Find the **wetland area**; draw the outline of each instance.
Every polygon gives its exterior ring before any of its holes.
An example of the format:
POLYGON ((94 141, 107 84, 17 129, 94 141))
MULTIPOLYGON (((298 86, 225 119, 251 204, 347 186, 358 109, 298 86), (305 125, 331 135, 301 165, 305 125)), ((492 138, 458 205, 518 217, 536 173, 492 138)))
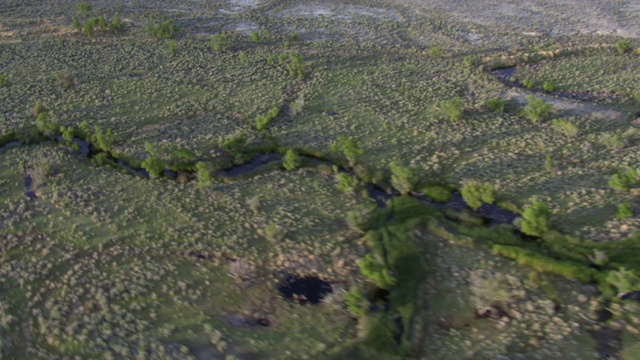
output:
POLYGON ((6 0, 0 4, 0 359, 352 359, 499 360, 555 359, 640 360, 640 8, 631 0, 502 1, 386 0, 199 0, 67 1, 6 0))

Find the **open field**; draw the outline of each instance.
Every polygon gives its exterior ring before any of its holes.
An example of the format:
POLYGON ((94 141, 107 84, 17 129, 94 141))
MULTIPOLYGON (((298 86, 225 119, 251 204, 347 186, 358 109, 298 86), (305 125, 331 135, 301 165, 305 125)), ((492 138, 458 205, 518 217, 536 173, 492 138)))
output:
POLYGON ((6 0, 0 8, 0 358, 272 359, 295 358, 536 359, 540 358, 633 359, 640 357, 639 326, 640 257, 640 86, 640 7, 632 1, 465 1, 364 0, 86 1, 6 0), (295 279, 317 281, 307 289, 295 279))

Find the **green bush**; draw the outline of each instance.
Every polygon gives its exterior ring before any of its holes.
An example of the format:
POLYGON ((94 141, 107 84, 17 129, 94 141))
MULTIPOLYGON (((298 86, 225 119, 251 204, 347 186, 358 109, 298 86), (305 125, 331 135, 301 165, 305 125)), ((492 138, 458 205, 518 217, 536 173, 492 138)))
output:
POLYGON ((524 79, 520 81, 521 85, 526 88, 533 88, 535 85, 536 84, 532 81, 528 79, 524 79))
POLYGON ((554 169, 555 165, 553 160, 551 156, 547 154, 545 158, 545 161, 544 166, 547 171, 550 171, 554 169))
POLYGON ((626 269, 625 267, 622 267, 617 270, 608 272, 605 277, 605 281, 617 289, 618 295, 622 295, 629 292, 636 291, 640 290, 640 276, 635 272, 631 270, 626 269))
POLYGON ((620 40, 615 44, 617 52, 621 55, 628 53, 631 49, 631 46, 629 41, 627 40, 620 40))
POLYGON ((112 147, 113 142, 115 141, 115 137, 111 129, 108 129, 106 133, 103 132, 100 127, 96 125, 94 128, 94 137, 93 135, 95 145, 99 150, 110 151, 112 147))
POLYGON ((358 261, 358 266, 360 267, 361 273, 375 284, 378 288, 383 289, 388 289, 395 284, 395 280, 389 273, 386 265, 378 260, 372 254, 368 254, 358 261))
POLYGON ((474 66, 476 64, 476 60, 475 59, 472 55, 468 55, 463 58, 463 62, 464 66, 469 68, 474 66))
POLYGON ((485 184, 474 181, 471 181, 464 184, 461 189, 461 194, 463 198, 469 207, 476 210, 484 203, 493 203, 495 200, 495 192, 491 184, 485 184))
POLYGON ((120 19, 116 17, 117 18, 112 19, 111 23, 109 24, 109 28, 115 32, 118 33, 124 29, 125 27, 125 23, 120 20, 120 19))
POLYGON ((280 107, 275 107, 273 108, 265 115, 258 116, 256 119, 256 128, 258 131, 262 131, 266 129, 270 124, 272 120, 274 120, 279 114, 281 110, 280 107))
POLYGON ((514 246, 494 245, 492 249, 494 253, 515 260, 518 264, 530 267, 537 271, 549 273, 580 281, 586 283, 593 281, 596 272, 592 269, 565 261, 561 261, 530 251, 514 246))
POLYGON ((431 186, 426 186, 421 189, 422 193, 431 199, 438 202, 446 202, 451 200, 452 195, 452 191, 448 188, 444 186, 438 185, 429 185, 431 186))
POLYGON ((212 35, 211 39, 210 44, 214 49, 216 51, 220 51, 227 48, 229 46, 229 42, 228 37, 224 34, 215 34, 217 35, 212 35))
POLYGON ((618 205, 616 216, 617 219, 626 219, 632 217, 633 214, 631 204, 627 202, 618 205))
POLYGON ((493 98, 488 100, 486 104, 487 108, 488 108, 494 112, 499 113, 505 112, 504 111, 506 102, 504 100, 500 99, 495 99, 493 98))
POLYGON ((294 33, 290 35, 289 38, 290 41, 294 42, 299 40, 299 34, 295 33, 294 33))
POLYGON ((292 149, 288 149, 285 154, 284 158, 283 159, 283 167, 287 170, 293 170, 300 166, 300 160, 299 155, 296 151, 292 149))
POLYGON ((150 177, 154 179, 159 177, 162 175, 165 165, 163 161, 156 156, 150 155, 143 161, 141 165, 143 169, 144 169, 148 172, 150 177))
POLYGON ((349 175, 345 173, 338 173, 336 176, 338 180, 338 184, 337 187, 342 191, 346 193, 354 193, 359 183, 358 179, 349 175))
POLYGON ((332 145, 331 150, 334 152, 338 151, 342 152, 349 162, 350 166, 354 166, 359 155, 363 154, 363 150, 359 146, 356 141, 350 138, 344 137, 338 137, 337 142, 332 145))
POLYGON ((417 176, 412 169, 398 165, 395 161, 390 164, 390 168, 392 173, 391 178, 391 182, 392 186, 402 194, 406 194, 412 191, 414 187, 418 180, 417 176))
POLYGON ((85 2, 81 2, 81 3, 76 4, 76 10, 82 13, 87 13, 91 11, 92 9, 92 8, 89 4, 85 2))
POLYGON ((528 235, 535 236, 543 236, 548 230, 548 221, 550 216, 550 212, 546 204, 540 201, 534 201, 533 203, 525 208, 522 214, 522 232, 528 235))
POLYGON ((82 32, 86 35, 90 37, 91 37, 96 29, 104 30, 106 27, 106 23, 105 19, 101 16, 97 17, 95 17, 88 20, 87 21, 84 25, 82 29, 82 32))
POLYGON ((439 47, 435 46, 430 49, 428 53, 430 56, 437 57, 442 55, 442 49, 439 47))
POLYGON ((172 20, 167 20, 163 22, 164 23, 151 25, 146 28, 146 31, 149 36, 160 39, 167 39, 176 37, 179 31, 179 29, 174 25, 172 20))
POLYGON ((543 98, 536 98, 532 95, 527 97, 528 104, 524 107, 523 111, 525 116, 529 119, 534 122, 539 122, 544 120, 548 118, 550 114, 550 110, 553 108, 553 104, 547 103, 543 98))
POLYGON ((344 297, 345 303, 350 314, 355 317, 361 317, 366 315, 370 306, 368 301, 362 292, 358 287, 353 286, 350 290, 344 293, 344 297))
POLYGON ((198 182, 200 189, 208 188, 212 185, 211 174, 209 166, 206 163, 202 162, 198 162, 196 165, 197 174, 198 182))
POLYGON ((290 75, 295 76, 299 79, 303 79, 305 71, 304 70, 305 65, 304 64, 304 59, 301 55, 297 54, 290 54, 289 58, 289 62, 287 66, 289 71, 290 75))
POLYGON ((440 110, 443 116, 444 116, 450 120, 456 120, 460 119, 463 114, 463 110, 461 100, 458 98, 451 100, 441 100, 439 104, 440 110))
POLYGON ((260 42, 261 38, 259 33, 257 32, 253 32, 251 35, 251 41, 254 42, 260 42))
POLYGON ((601 135, 600 140, 600 141, 607 149, 612 150, 618 150, 624 148, 625 144, 625 143, 621 136, 617 134, 614 134, 606 133, 601 135))
POLYGON ((555 82, 552 80, 547 80, 543 85, 543 89, 547 92, 553 92, 555 89, 555 82))
POLYGON ((46 136, 53 136, 58 132, 60 128, 55 120, 51 118, 48 112, 43 111, 38 114, 36 121, 36 127, 39 132, 46 136))
POLYGON ((0 87, 4 87, 6 84, 6 74, 2 73, 0 73, 0 87))
POLYGON ((620 170, 616 173, 612 175, 608 181, 608 185, 614 189, 620 191, 629 191, 630 187, 638 182, 638 178, 637 171, 631 168, 625 168, 620 170))
POLYGON ((561 119, 555 119, 552 121, 552 125, 554 129, 554 130, 568 137, 575 137, 579 132, 579 130, 577 126, 565 120, 561 119))

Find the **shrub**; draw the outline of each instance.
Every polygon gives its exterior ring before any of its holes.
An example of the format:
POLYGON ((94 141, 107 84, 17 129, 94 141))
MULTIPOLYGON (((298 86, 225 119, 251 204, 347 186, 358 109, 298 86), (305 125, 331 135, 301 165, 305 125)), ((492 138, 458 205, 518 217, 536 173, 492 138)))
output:
POLYGON ((300 166, 300 160, 299 155, 296 151, 292 149, 288 149, 283 159, 283 167, 287 170, 293 170, 300 166))
POLYGON ((198 184, 201 190, 202 189, 212 186, 211 175, 210 170, 208 165, 206 163, 202 162, 198 162, 196 165, 198 181, 198 184))
POLYGON ((144 169, 148 172, 150 177, 154 179, 161 176, 165 165, 163 161, 156 156, 150 155, 143 161, 141 165, 143 169, 144 169))
POLYGON ((638 183, 638 177, 637 173, 634 169, 630 168, 626 168, 620 170, 616 173, 612 175, 608 181, 608 185, 614 189, 620 191, 628 191, 631 185, 638 183))
POLYGON ((46 136, 53 136, 59 129, 57 122, 51 118, 48 112, 43 111, 38 114, 36 121, 36 127, 38 131, 46 136))
POLYGON ((256 119, 256 128, 258 131, 262 131, 268 127, 273 119, 275 119, 279 114, 281 110, 280 107, 277 106, 273 108, 265 115, 258 116, 256 119))
POLYGON ((536 98, 532 95, 527 97, 528 104, 524 107, 523 111, 525 116, 529 119, 534 122, 539 122, 544 120, 549 117, 550 111, 554 106, 541 98, 536 98))
POLYGON ((361 317, 366 315, 370 306, 368 301, 362 292, 358 287, 353 286, 350 290, 344 293, 344 298, 347 309, 352 316, 357 317, 361 317))
POLYGON ((155 24, 147 27, 146 31, 148 35, 155 38, 162 39, 174 38, 178 34, 179 30, 174 24, 172 20, 167 20, 160 24, 155 24))
POLYGON ((461 194, 463 198, 469 207, 476 210, 484 203, 492 203, 495 201, 493 185, 489 184, 483 184, 475 181, 471 181, 464 184, 461 189, 461 194))
POLYGON ((46 111, 46 109, 42 103, 41 101, 37 101, 31 111, 31 113, 35 116, 37 116, 46 111))
POLYGON ((547 92, 553 92, 555 89, 555 82, 552 80, 547 80, 543 85, 543 89, 547 92))
POLYGON ((418 181, 418 178, 415 174, 412 169, 398 165, 395 161, 390 164, 390 168, 392 173, 391 178, 391 182, 392 186, 396 189, 402 194, 406 194, 410 192, 418 181))
POLYGON ((535 86, 534 82, 528 79, 525 79, 521 80, 521 85, 526 88, 533 88, 535 86))
POLYGON ((271 221, 264 231, 265 237, 270 241, 274 243, 279 242, 284 239, 285 233, 284 229, 283 229, 275 223, 276 222, 271 221))
POLYGON ((338 173, 336 177, 337 177, 338 183, 337 187, 342 191, 346 193, 354 193, 359 183, 358 179, 350 176, 348 174, 344 173, 338 173))
POLYGON ((0 73, 0 87, 4 87, 6 85, 7 75, 3 74, 5 73, 0 73))
POLYGON ((94 128, 94 134, 95 144, 98 149, 105 151, 110 151, 112 147, 112 143, 115 141, 115 137, 111 129, 107 130, 106 134, 101 130, 99 126, 95 125, 94 128))
POLYGON ((623 139, 622 139, 620 135, 616 134, 612 134, 606 133, 601 135, 600 141, 607 149, 612 150, 618 150, 624 148, 625 144, 623 139))
POLYGON ((430 56, 437 57, 441 55, 442 53, 442 49, 439 47, 435 46, 430 49, 428 53, 430 56))
POLYGON ((554 130, 568 137, 574 137, 578 134, 579 130, 577 126, 565 120, 559 119, 555 119, 552 123, 554 130))
POLYGON ((631 46, 629 41, 627 40, 620 40, 615 44, 617 52, 621 55, 628 53, 631 49, 631 46))
POLYGON ((618 291, 618 295, 623 295, 629 292, 636 291, 640 288, 640 277, 638 274, 631 270, 626 269, 625 267, 621 267, 616 271, 609 271, 605 277, 605 281, 616 288, 618 291))
POLYGON ((547 171, 550 171, 554 169, 554 162, 551 156, 547 154, 545 158, 545 162, 544 166, 547 171))
POLYGON ((220 51, 227 48, 229 44, 228 37, 224 34, 216 34, 211 37, 210 45, 214 48, 215 51, 220 51))
POLYGON ((116 17, 112 21, 109 25, 109 28, 115 32, 118 33, 124 29, 125 25, 125 23, 120 20, 120 19, 116 17))
POLYGON ((246 137, 244 133, 240 133, 229 138, 220 141, 220 145, 223 149, 228 151, 234 154, 239 152, 243 150, 246 145, 246 137))
POLYGON ((500 99, 494 99, 492 98, 487 101, 486 105, 489 109, 493 111, 493 112, 500 113, 504 112, 506 102, 504 100, 500 99))
POLYGON ((395 280, 389 273, 386 265, 376 260, 373 254, 368 254, 357 262, 363 275, 375 283, 378 288, 383 289, 389 289, 394 283, 395 285, 395 280))
POLYGON ((362 155, 363 151, 359 146, 356 141, 350 138, 344 137, 340 136, 342 137, 338 137, 337 142, 332 145, 332 151, 338 151, 338 150, 342 152, 349 162, 349 166, 354 166, 356 162, 357 156, 362 155))
POLYGON ((254 42, 259 42, 261 39, 260 34, 257 32, 253 32, 251 35, 251 41, 254 42))
POLYGON ((540 201, 536 201, 525 208, 522 214, 522 232, 528 235, 535 236, 543 236, 548 230, 548 221, 550 216, 550 212, 546 204, 540 201))
POLYGON ((104 30, 106 28, 106 24, 105 19, 101 16, 99 17, 95 17, 88 20, 87 21, 84 25, 82 29, 82 32, 86 34, 88 37, 92 36, 95 30, 99 28, 100 30, 104 30))
POLYGON ((469 68, 474 66, 476 62, 474 57, 470 55, 463 57, 463 62, 464 66, 469 68))
POLYGON ((461 102, 459 98, 451 100, 441 100, 439 104, 440 110, 443 116, 447 117, 450 120, 456 120, 460 119, 463 114, 463 110, 461 102))
POLYGON ((168 42, 168 49, 170 54, 174 54, 176 49, 177 43, 175 40, 172 40, 168 42))
POLYGON ((632 212, 632 208, 630 203, 626 202, 626 203, 619 204, 617 209, 616 218, 621 220, 626 219, 632 217, 633 213, 632 212))
POLYGON ((289 58, 289 62, 287 66, 289 71, 290 75, 295 76, 299 79, 303 79, 304 75, 304 59, 301 55, 297 54, 290 54, 289 58))
POLYGON ((238 60, 241 62, 245 62, 249 59, 244 51, 242 51, 238 53, 238 60))
POLYGON ((360 230, 363 228, 364 224, 364 219, 362 213, 354 210, 347 213, 347 224, 348 224, 350 228, 360 230))
POLYGON ((85 2, 81 2, 81 3, 76 4, 76 10, 82 13, 87 13, 91 11, 92 9, 92 8, 89 4, 85 2))
POLYGON ((427 196, 435 201, 442 202, 446 202, 450 200, 452 196, 452 192, 447 187, 438 185, 430 185, 432 186, 427 186, 421 189, 421 192, 427 196))
POLYGON ((63 71, 57 71, 54 73, 54 77, 59 86, 64 88, 68 88, 72 87, 75 83, 73 76, 69 71, 65 70, 63 71))

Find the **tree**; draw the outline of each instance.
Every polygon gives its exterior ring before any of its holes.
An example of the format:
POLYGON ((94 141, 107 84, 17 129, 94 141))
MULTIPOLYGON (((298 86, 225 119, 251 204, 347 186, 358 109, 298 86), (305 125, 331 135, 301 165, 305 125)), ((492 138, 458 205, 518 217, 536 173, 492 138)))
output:
POLYGON ((57 122, 51 118, 48 112, 44 111, 37 116, 36 123, 36 127, 39 132, 46 136, 53 136, 59 129, 57 122))
POLYGON ((94 125, 95 141, 96 147, 101 150, 106 151, 110 151, 112 147, 112 143, 114 139, 113 132, 109 129, 106 134, 102 131, 100 127, 96 125, 95 127, 94 125))
POLYGON ((210 170, 207 164, 203 162, 198 162, 196 165, 198 181, 198 184, 201 190, 202 189, 212 186, 211 175, 210 170))
POLYGON ((439 104, 440 109, 443 115, 450 120, 456 120, 460 119, 463 114, 463 110, 461 102, 459 98, 449 100, 441 100, 439 104))
POLYGON ((523 108, 524 115, 532 121, 537 123, 549 117, 550 111, 554 106, 541 98, 536 98, 532 95, 527 97, 528 104, 523 108))
POLYGON ((286 170, 293 170, 300 166, 300 162, 299 155, 296 151, 292 149, 288 149, 286 153, 285 154, 283 161, 283 165, 286 170))
POLYGON ((332 151, 336 151, 338 150, 342 152, 345 156, 349 162, 349 164, 352 168, 356 162, 357 156, 363 154, 363 150, 359 146, 356 141, 350 138, 340 136, 337 140, 337 143, 332 145, 332 151))
POLYGON ((493 203, 495 200, 495 192, 491 184, 485 184, 474 181, 471 181, 464 184, 461 189, 461 194, 463 198, 469 207, 476 210, 484 203, 493 203))
POLYGON ((548 221, 550 216, 550 212, 546 204, 540 201, 534 201, 531 205, 527 206, 522 214, 522 232, 528 235, 535 236, 543 236, 548 230, 548 221))
POLYGON ((390 164, 390 168, 392 173, 391 180, 392 186, 396 189, 402 194, 406 194, 410 192, 416 184, 418 179, 412 169, 398 165, 395 161, 390 164))

